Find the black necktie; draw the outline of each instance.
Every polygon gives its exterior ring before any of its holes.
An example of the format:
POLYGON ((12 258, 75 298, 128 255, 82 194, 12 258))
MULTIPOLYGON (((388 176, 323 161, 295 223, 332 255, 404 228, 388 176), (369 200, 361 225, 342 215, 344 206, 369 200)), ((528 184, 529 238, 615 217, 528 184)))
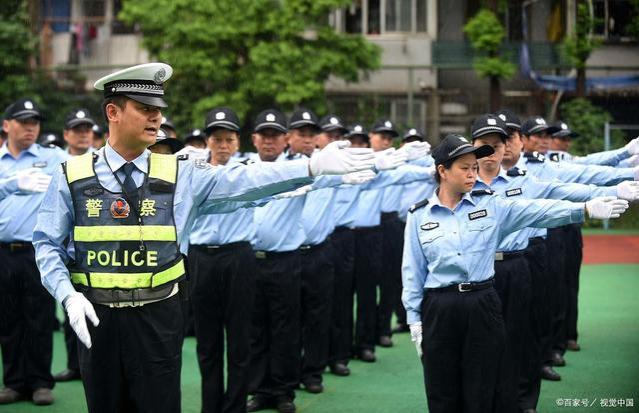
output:
POLYGON ((139 196, 137 187, 132 177, 132 171, 136 168, 134 164, 128 161, 123 167, 125 178, 123 182, 123 189, 127 197, 131 203, 133 203, 132 207, 137 210, 139 202, 139 196))

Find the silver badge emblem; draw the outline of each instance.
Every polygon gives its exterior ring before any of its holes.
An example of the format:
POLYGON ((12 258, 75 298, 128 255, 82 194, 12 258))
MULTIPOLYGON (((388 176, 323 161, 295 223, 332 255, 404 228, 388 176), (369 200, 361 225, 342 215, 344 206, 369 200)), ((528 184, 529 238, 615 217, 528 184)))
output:
POLYGON ((362 132, 363 129, 362 128, 360 125, 358 125, 354 127, 354 131, 357 132, 362 132))
POLYGON ((335 117, 331 117, 330 119, 330 123, 334 125, 336 125, 340 122, 335 117))
POLYGON ((487 123, 488 125, 492 125, 493 126, 497 124, 496 120, 494 119, 489 118, 488 120, 487 118, 487 123))
POLYGON ((86 116, 85 112, 80 110, 76 114, 76 118, 81 119, 85 118, 86 116))
POLYGON ((389 121, 387 121, 384 123, 385 127, 390 128, 392 128, 392 123, 389 121))
POLYGON ((417 133, 416 129, 410 129, 408 133, 410 134, 408 135, 416 135, 417 133))
POLYGON ((505 122, 506 120, 506 116, 503 114, 501 114, 497 116, 501 119, 501 120, 505 122))
POLYGON ((271 113, 270 113, 266 115, 266 121, 270 122, 274 122, 275 120, 275 115, 271 113))
POLYGON ((163 81, 166 75, 166 72, 164 68, 162 68, 156 72, 154 76, 154 82, 157 84, 161 84, 163 81))
POLYGON ((215 116, 216 120, 221 120, 225 119, 225 113, 223 112, 217 112, 215 116))
POLYGON ((303 119, 308 120, 312 119, 311 118, 309 113, 308 112, 304 112, 302 115, 303 119))
POLYGON ((30 101, 25 101, 24 104, 24 108, 27 109, 33 109, 34 107, 33 103, 30 101))

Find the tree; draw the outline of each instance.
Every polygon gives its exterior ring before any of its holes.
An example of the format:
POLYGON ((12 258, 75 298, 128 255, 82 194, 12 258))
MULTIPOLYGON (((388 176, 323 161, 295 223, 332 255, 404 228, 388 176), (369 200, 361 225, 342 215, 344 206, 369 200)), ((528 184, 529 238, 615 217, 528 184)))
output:
POLYGON ((577 0, 576 4, 577 10, 574 32, 565 38, 561 48, 564 55, 571 64, 576 70, 577 74, 576 83, 576 97, 584 97, 586 94, 586 63, 593 50, 599 46, 600 42, 592 37, 592 30, 597 22, 591 13, 592 4, 583 0, 577 0))
POLYGON ((498 110, 501 106, 501 80, 511 78, 515 72, 516 68, 515 65, 499 54, 505 35, 505 30, 494 12, 488 9, 483 8, 472 18, 468 21, 464 27, 464 32, 468 37, 475 52, 473 64, 474 69, 481 78, 489 77, 490 87, 490 111, 493 112, 498 110))
POLYGON ((633 38, 634 40, 639 41, 639 0, 631 0, 630 3, 632 11, 630 12, 631 20, 627 27, 627 34, 633 38))
POLYGON ((380 65, 380 49, 362 37, 337 33, 328 23, 327 17, 333 9, 349 5, 351 0, 228 0, 205 1, 193 0, 125 0, 119 18, 130 24, 137 23, 143 32, 143 44, 154 58, 172 64, 175 77, 167 85, 171 116, 179 126, 201 125, 205 112, 218 105, 231 106, 243 119, 252 119, 256 112, 272 105, 287 111, 301 104, 319 110, 325 105, 324 83, 331 75, 350 81, 355 81, 380 65))

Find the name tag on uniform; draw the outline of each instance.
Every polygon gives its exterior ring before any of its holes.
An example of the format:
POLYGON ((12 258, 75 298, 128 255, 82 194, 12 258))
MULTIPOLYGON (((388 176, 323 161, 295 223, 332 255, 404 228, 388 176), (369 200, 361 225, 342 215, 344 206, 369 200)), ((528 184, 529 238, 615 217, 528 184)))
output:
POLYGON ((38 162, 34 162, 33 165, 34 168, 43 168, 47 167, 47 162, 45 161, 42 161, 38 162))
POLYGON ((473 212, 468 214, 469 219, 472 220, 473 220, 485 217, 487 216, 487 210, 483 209, 485 210, 481 210, 473 212))
POLYGON ((429 222, 420 226, 421 229, 424 230, 432 230, 439 227, 439 223, 435 222, 429 222))
POLYGON ((516 189, 507 190, 505 193, 507 197, 517 196, 518 195, 522 195, 523 192, 521 188, 514 188, 516 189))

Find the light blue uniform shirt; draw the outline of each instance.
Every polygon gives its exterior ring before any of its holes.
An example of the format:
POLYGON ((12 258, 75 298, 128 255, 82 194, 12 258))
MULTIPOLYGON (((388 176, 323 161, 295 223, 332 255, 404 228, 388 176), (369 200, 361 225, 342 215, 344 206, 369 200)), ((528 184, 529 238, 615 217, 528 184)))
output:
POLYGON ((593 165, 582 165, 565 162, 556 162, 548 161, 544 156, 540 157, 541 161, 529 160, 522 154, 516 165, 519 169, 529 170, 529 173, 542 180, 547 181, 558 180, 562 182, 573 182, 585 184, 606 185, 613 185, 625 180, 633 180, 635 175, 635 170, 632 168, 614 168, 605 166, 593 165))
MULTIPOLYGON (((508 176, 505 170, 501 169, 500 173, 488 184, 479 177, 473 189, 491 189, 503 198, 516 200, 521 198, 534 199, 558 199, 576 202, 584 202, 599 196, 616 196, 616 187, 602 187, 572 183, 563 183, 556 181, 541 181, 529 175, 508 176)), ((546 234, 540 233, 540 229, 529 227, 506 235, 498 245, 497 251, 504 252, 524 250, 528 245, 529 238, 546 234)))
POLYGON ((563 151, 548 151, 547 153, 550 160, 558 162, 566 161, 572 163, 584 165, 598 165, 616 167, 618 166, 620 162, 630 157, 630 153, 624 148, 614 150, 606 151, 589 154, 585 156, 574 156, 567 152, 563 151))
POLYGON ((301 219, 305 236, 304 245, 317 245, 325 241, 333 231, 335 226, 335 215, 333 210, 334 200, 337 192, 337 188, 325 188, 307 192, 301 219))
POLYGON ((452 210, 442 205, 436 193, 429 200, 428 204, 409 213, 405 233, 405 241, 402 270, 403 288, 402 299, 407 312, 407 323, 412 324, 421 320, 421 305, 425 288, 439 288, 464 282, 480 282, 494 277, 494 256, 498 243, 507 234, 529 226, 552 227, 583 222, 584 218, 584 205, 562 201, 540 200, 507 200, 495 195, 473 196, 465 194, 459 204, 452 210))
MULTIPOLYGON (((186 253, 192 224, 199 215, 203 214, 219 212, 219 205, 225 201, 236 201, 241 202, 260 199, 278 192, 289 191, 313 181, 308 175, 308 161, 302 160, 276 165, 254 164, 249 166, 238 163, 222 168, 214 168, 188 161, 180 161, 174 199, 174 216, 181 253, 186 253)), ((41 273, 43 285, 60 302, 74 290, 65 264, 74 257, 72 234, 74 222, 74 213, 68 184, 61 168, 57 168, 38 214, 37 224, 33 236, 33 241, 36 252, 36 260, 41 273), (64 240, 68 238, 72 239, 67 246, 64 240)), ((125 178, 124 173, 120 168, 127 162, 108 143, 97 152, 98 158, 94 165, 95 172, 102 186, 112 192, 121 192, 121 188, 111 170, 115 171, 122 182, 125 178)), ((148 169, 149 150, 145 150, 141 155, 132 161, 136 167, 131 175, 139 188, 142 184, 148 169)))
POLYGON ((190 244, 197 245, 222 245, 245 241, 249 243, 254 235, 253 216, 253 208, 242 208, 232 212, 226 213, 202 215, 196 219, 190 234, 190 244))
POLYGON ((433 194, 437 186, 435 181, 417 181, 405 184, 400 201, 400 205, 399 216, 402 221, 406 222, 408 212, 411 206, 420 201, 430 198, 433 194))
POLYGON ((8 150, 6 143, 0 149, 0 242, 6 243, 13 242, 31 242, 39 208, 45 193, 26 193, 18 190, 18 180, 16 173, 22 170, 33 168, 40 168, 43 173, 51 175, 60 168, 60 164, 68 158, 68 154, 58 147, 44 147, 34 143, 27 149, 21 152, 16 159, 8 150))

